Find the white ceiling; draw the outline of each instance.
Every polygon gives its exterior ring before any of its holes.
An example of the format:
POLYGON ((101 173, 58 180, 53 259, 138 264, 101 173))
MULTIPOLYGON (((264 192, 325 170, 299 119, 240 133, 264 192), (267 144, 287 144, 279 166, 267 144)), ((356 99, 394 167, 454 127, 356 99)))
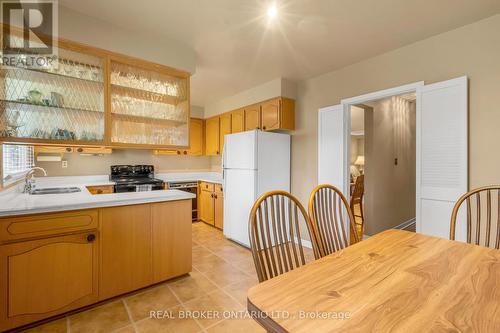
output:
POLYGON ((149 0, 140 2, 129 0, 59 0, 61 4, 83 13, 136 32, 161 34, 181 41, 192 47, 197 53, 197 68, 192 80, 192 103, 201 106, 278 77, 300 80, 336 69, 411 43, 476 21, 500 13, 500 0, 310 0, 276 0, 279 9, 278 20, 270 25, 265 14, 270 0, 149 0))

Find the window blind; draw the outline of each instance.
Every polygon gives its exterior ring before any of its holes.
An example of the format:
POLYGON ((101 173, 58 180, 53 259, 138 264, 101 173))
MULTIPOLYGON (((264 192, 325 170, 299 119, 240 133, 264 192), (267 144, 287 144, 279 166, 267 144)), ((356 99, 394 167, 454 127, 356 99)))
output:
POLYGON ((12 145, 3 145, 3 180, 9 179, 16 178, 16 175, 19 176, 34 166, 34 149, 32 146, 12 145))

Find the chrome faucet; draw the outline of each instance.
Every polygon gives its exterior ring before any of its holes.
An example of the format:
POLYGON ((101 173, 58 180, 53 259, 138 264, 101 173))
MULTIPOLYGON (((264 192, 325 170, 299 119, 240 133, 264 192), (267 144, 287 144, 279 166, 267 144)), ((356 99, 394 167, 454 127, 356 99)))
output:
POLYGON ((23 193, 26 193, 31 194, 35 189, 36 185, 34 177, 33 178, 34 174, 38 169, 44 173, 44 176, 48 176, 46 170, 40 167, 33 167, 26 173, 25 178, 25 184, 24 188, 23 193))

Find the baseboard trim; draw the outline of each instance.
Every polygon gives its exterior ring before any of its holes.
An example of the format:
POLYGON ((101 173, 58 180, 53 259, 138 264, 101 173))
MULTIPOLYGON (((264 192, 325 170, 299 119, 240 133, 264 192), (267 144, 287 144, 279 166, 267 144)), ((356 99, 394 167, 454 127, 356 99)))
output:
POLYGON ((400 224, 394 227, 393 228, 393 229, 397 229, 401 230, 404 229, 413 224, 416 223, 416 218, 413 218, 400 224))

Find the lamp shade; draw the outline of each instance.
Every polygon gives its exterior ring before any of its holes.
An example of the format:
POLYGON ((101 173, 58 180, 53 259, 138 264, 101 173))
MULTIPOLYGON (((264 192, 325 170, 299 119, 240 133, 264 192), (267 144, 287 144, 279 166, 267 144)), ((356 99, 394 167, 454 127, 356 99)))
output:
POLYGON ((363 166, 365 164, 364 157, 363 155, 359 155, 354 163, 355 165, 359 165, 363 166))

